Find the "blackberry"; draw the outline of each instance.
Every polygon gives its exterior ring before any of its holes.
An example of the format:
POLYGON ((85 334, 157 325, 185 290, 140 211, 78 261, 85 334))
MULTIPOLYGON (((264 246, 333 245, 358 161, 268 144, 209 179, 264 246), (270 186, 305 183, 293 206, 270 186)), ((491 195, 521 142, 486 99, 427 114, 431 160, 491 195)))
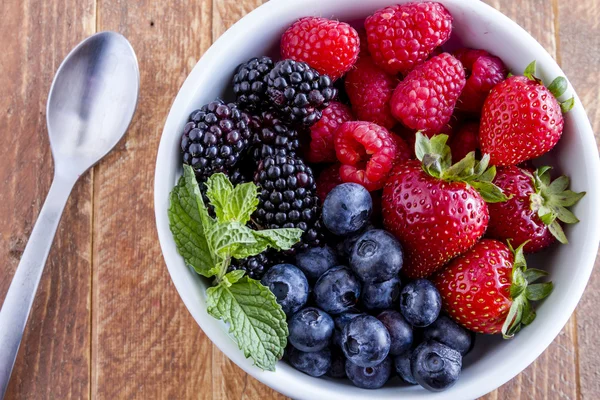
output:
POLYGON ((270 251, 266 251, 255 256, 251 256, 243 260, 232 259, 230 265, 227 270, 228 273, 234 270, 244 270, 248 276, 253 279, 260 280, 264 275, 276 262, 270 258, 271 253, 270 251))
POLYGON ((326 75, 321 75, 305 63, 288 59, 276 63, 265 79, 268 100, 288 122, 309 126, 321 119, 321 111, 335 98, 337 91, 333 86, 331 79, 326 75))
POLYGON ((233 91, 241 108, 251 111, 260 109, 265 100, 266 85, 264 81, 265 76, 272 70, 274 64, 271 58, 264 56, 259 58, 252 58, 246 62, 239 65, 236 70, 233 80, 233 91))
POLYGON ((291 228, 301 228, 304 232, 302 241, 293 248, 297 250, 322 244, 324 240, 319 209, 319 201, 316 191, 315 180, 311 169, 299 158, 295 155, 278 155, 269 156, 262 160, 254 176, 254 183, 260 188, 259 203, 253 215, 253 220, 264 229, 291 228))
POLYGON ((251 118, 250 127, 253 133, 251 143, 251 153, 254 163, 254 171, 262 159, 269 156, 294 154, 299 148, 298 132, 284 123, 273 110, 264 111, 259 115, 255 115, 251 118))
POLYGON ((247 147, 251 135, 249 127, 249 116, 240 110, 235 103, 226 104, 220 100, 216 100, 189 114, 189 122, 185 125, 181 141, 181 150, 183 154, 183 162, 193 167, 199 182, 203 182, 209 176, 219 171, 228 174, 232 171, 240 156, 247 147))

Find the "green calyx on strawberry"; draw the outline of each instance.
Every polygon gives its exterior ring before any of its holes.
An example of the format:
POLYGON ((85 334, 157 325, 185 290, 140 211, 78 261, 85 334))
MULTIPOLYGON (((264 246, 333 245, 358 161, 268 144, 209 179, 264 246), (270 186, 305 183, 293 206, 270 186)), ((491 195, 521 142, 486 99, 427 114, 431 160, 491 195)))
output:
POLYGON ((501 330, 503 337, 506 339, 512 338, 522 327, 528 325, 535 319, 536 315, 535 311, 530 302, 544 299, 553 291, 553 282, 534 283, 549 273, 538 269, 527 269, 526 261, 523 252, 524 243, 514 250, 508 241, 508 246, 513 254, 514 260, 512 271, 512 280, 510 288, 510 296, 512 300, 512 304, 501 330))
POLYGON ((501 189, 492 183, 496 173, 496 167, 492 166, 488 168, 490 159, 489 155, 485 154, 479 162, 475 157, 475 152, 470 152, 462 159, 454 164, 452 164, 452 160, 450 147, 446 144, 449 136, 443 134, 433 136, 431 139, 417 131, 416 137, 415 150, 417 159, 421 161, 423 170, 432 177, 451 182, 463 182, 471 186, 477 190, 485 201, 489 203, 505 202, 508 198, 501 189))
POLYGON ((567 189, 570 182, 568 177, 563 175, 551 182, 550 169, 552 168, 548 166, 544 166, 539 168, 531 175, 534 185, 535 192, 530 195, 530 205, 532 210, 536 212, 542 222, 547 225, 549 230, 558 241, 564 244, 569 243, 559 222, 570 224, 579 222, 578 218, 567 208, 576 204, 587 192, 576 192, 567 189))
MULTIPOLYGON (((547 88, 552 94, 559 102, 562 112, 566 113, 572 109, 574 105, 574 98, 573 96, 566 100, 562 101, 558 100, 568 89, 568 83, 565 77, 560 76, 555 78, 547 88)), ((527 78, 543 86, 543 81, 535 76, 536 70, 536 61, 534 60, 527 66, 525 70, 523 75, 527 78)))

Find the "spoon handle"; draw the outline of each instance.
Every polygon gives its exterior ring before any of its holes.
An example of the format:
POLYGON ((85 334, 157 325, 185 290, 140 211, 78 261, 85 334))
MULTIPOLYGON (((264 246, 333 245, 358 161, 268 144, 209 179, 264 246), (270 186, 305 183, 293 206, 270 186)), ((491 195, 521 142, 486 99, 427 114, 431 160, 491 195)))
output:
POLYGON ((16 358, 25 327, 51 246, 65 205, 78 176, 62 176, 56 174, 44 204, 33 229, 10 286, 0 312, 0 400, 4 397, 16 358))

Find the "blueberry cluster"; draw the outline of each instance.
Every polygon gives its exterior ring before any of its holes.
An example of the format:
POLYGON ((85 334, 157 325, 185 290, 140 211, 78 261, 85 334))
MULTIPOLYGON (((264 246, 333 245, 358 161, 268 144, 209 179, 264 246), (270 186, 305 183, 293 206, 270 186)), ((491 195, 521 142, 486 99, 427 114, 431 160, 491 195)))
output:
POLYGON ((295 265, 283 264, 271 268, 261 282, 272 290, 288 318, 289 334, 286 358, 293 367, 311 376, 320 377, 347 378, 358 387, 372 390, 381 387, 390 379, 394 370, 406 384, 418 384, 431 391, 439 391, 451 387, 458 379, 462 365, 462 357, 472 348, 473 336, 445 315, 440 315, 441 305, 440 295, 432 283, 424 279, 413 280, 402 286, 399 275, 403 265, 403 251, 399 242, 390 234, 369 224, 372 207, 371 195, 360 185, 348 183, 335 187, 325 199, 323 207, 323 224, 341 240, 337 251, 329 246, 311 248, 296 255, 295 265))

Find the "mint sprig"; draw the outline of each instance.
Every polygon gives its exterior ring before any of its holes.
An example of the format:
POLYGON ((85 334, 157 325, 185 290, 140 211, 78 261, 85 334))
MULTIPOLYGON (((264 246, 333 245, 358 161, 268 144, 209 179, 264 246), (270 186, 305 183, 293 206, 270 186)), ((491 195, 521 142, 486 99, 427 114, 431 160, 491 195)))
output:
POLYGON ((252 183, 241 184, 234 187, 224 174, 215 174, 206 181, 206 195, 214 209, 216 218, 211 217, 204 202, 192 168, 185 164, 184 173, 171 193, 169 211, 170 226, 178 251, 186 263, 199 274, 209 278, 214 277, 214 286, 207 290, 207 311, 214 317, 229 323, 231 334, 246 357, 250 357, 259 368, 266 370, 274 370, 276 361, 282 357, 287 340, 288 332, 285 315, 272 292, 258 281, 245 277, 243 271, 226 272, 233 258, 242 259, 262 252, 269 248, 286 251, 299 241, 303 232, 298 228, 263 230, 256 231, 246 226, 258 204, 258 188, 252 183))

